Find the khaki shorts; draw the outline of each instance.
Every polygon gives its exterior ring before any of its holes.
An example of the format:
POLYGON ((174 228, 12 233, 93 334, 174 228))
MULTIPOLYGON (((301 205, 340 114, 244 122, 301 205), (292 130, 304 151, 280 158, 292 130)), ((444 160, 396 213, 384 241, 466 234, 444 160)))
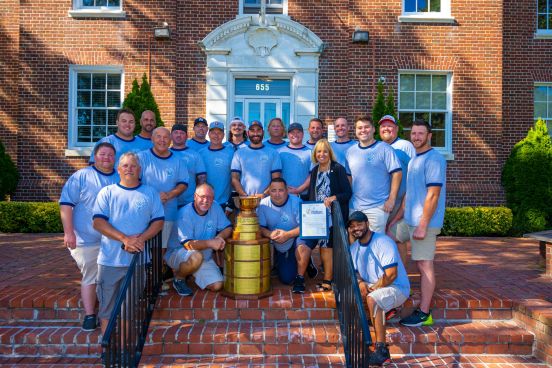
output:
POLYGON ((390 233, 395 239, 397 241, 402 243, 410 240, 410 236, 409 227, 404 220, 405 219, 401 219, 401 220, 390 227, 388 233, 390 233))
POLYGON ((96 290, 99 303, 98 317, 105 320, 110 318, 113 309, 123 281, 128 271, 128 267, 115 267, 100 265, 98 265, 98 276, 96 290))
POLYGON ((386 225, 389 217, 389 213, 385 212, 382 204, 381 206, 360 210, 368 217, 369 223, 369 227, 371 231, 378 233, 385 234, 386 225))
POLYGON ((183 247, 173 250, 165 255, 165 261, 168 266, 174 270, 178 271, 181 263, 187 262, 190 257, 195 251, 193 250, 188 250, 183 247))
POLYGON ((421 260, 433 260, 435 255, 436 243, 436 237, 440 234, 441 230, 440 228, 428 228, 427 233, 425 238, 421 240, 413 239, 412 235, 416 227, 408 226, 410 236, 411 248, 411 256, 412 260, 416 261, 421 260))
POLYGON ((174 223, 174 221, 164 221, 164 225, 162 231, 162 249, 166 249, 168 244, 169 238, 171 234, 174 223))
POLYGON ((395 284, 375 290, 367 295, 372 297, 375 301, 379 308, 386 312, 392 309, 400 306, 407 300, 408 296, 403 294, 395 284))
POLYGON ((77 246, 77 248, 73 249, 69 249, 71 254, 77 265, 82 275, 81 283, 83 286, 92 285, 96 283, 97 276, 98 270, 97 260, 100 248, 98 244, 97 246, 85 246, 81 247, 77 246))

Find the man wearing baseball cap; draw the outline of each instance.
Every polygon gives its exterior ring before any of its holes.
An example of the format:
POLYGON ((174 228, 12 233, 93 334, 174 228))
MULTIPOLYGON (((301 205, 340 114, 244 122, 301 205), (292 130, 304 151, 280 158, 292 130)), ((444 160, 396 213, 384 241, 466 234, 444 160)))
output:
POLYGON ((227 145, 231 145, 235 150, 242 148, 247 145, 247 137, 246 128, 245 124, 241 118, 237 116, 231 119, 231 121, 229 125, 229 129, 227 145))
POLYGON ((357 277, 362 297, 366 298, 371 320, 375 330, 375 351, 369 356, 369 366, 375 365, 379 366, 390 360, 390 354, 386 342, 385 312, 398 307, 406 301, 410 292, 410 286, 407 274, 401 259, 396 245, 392 239, 383 234, 372 232, 369 226, 368 218, 362 211, 355 211, 349 216, 348 225, 349 238, 354 241, 350 247, 350 252, 357 277))
POLYGON ((208 146, 209 143, 206 138, 207 133, 208 129, 208 124, 206 119, 202 117, 199 117, 194 120, 193 129, 194 133, 194 137, 187 141, 187 146, 191 149, 198 151, 208 146))
POLYGON ((303 144, 304 129, 300 123, 292 123, 288 129, 289 144, 279 149, 279 153, 282 164, 282 177, 287 181, 289 193, 298 195, 305 194, 308 187, 311 162, 311 150, 303 144))
POLYGON ((281 161, 277 151, 265 146, 262 141, 264 133, 263 127, 260 121, 254 120, 249 124, 248 135, 250 142, 249 146, 237 150, 232 160, 231 170, 232 172, 232 184, 237 193, 241 196, 260 195, 267 195, 270 183, 273 178, 280 177, 282 169, 281 161))

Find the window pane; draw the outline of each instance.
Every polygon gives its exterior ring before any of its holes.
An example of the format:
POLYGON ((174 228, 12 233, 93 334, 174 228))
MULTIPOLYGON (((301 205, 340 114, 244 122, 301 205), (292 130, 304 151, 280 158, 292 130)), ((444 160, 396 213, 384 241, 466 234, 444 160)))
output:
POLYGON ((96 0, 96 6, 106 6, 107 4, 107 0, 96 0))
POLYGON ((109 6, 114 7, 119 7, 120 5, 120 0, 109 0, 109 6))
POLYGON ((104 110, 94 110, 93 113, 93 122, 94 126, 103 126, 105 129, 106 123, 106 111, 104 110))
POLYGON ((93 74, 93 79, 92 88, 95 89, 105 89, 106 87, 106 75, 104 74, 93 74))
POLYGON ((404 3, 405 8, 405 12, 416 12, 416 0, 405 0, 404 3))
POLYGON ((92 138, 93 142, 96 142, 102 138, 108 135, 106 133, 106 128, 105 126, 99 127, 95 127, 97 126, 93 127, 93 136, 92 138))
POLYGON ((78 134, 77 141, 79 142, 86 143, 91 142, 91 127, 89 126, 79 126, 78 129, 78 134))
POLYGON ((445 129, 445 113, 432 113, 431 116, 431 120, 430 122, 433 129, 445 129))
POLYGON ((254 4, 258 5, 260 4, 260 0, 244 0, 244 3, 247 5, 256 5, 254 4))
POLYGON ((249 123, 253 120, 260 120, 260 103, 249 103, 248 106, 248 113, 247 122, 249 123))
POLYGON ((80 125, 90 125, 91 123, 91 110, 87 109, 79 109, 77 113, 77 124, 80 125))
POLYGON ((234 107, 234 115, 237 116, 242 117, 243 115, 243 102, 235 102, 234 107))
POLYGON ((416 95, 416 109, 430 109, 431 105, 430 106, 431 97, 431 93, 429 92, 417 92, 416 95))
POLYGON ((412 122, 414 118, 414 114, 413 113, 409 113, 403 112, 404 113, 400 113, 399 119, 403 127, 406 128, 410 129, 412 125, 412 122))
POLYGON ((94 0, 83 0, 83 6, 94 6, 94 0))
POLYGON ((93 92, 92 93, 92 106, 95 107, 105 107, 106 105, 105 96, 105 92, 103 91, 95 91, 93 92))
POLYGON ((436 75, 432 76, 432 91, 435 92, 439 91, 442 92, 446 92, 447 86, 447 76, 443 75, 436 75))
POLYGON ((534 115, 535 119, 542 118, 546 118, 547 116, 547 103, 543 102, 535 102, 534 111, 534 115))
POLYGON ((91 76, 89 73, 83 74, 85 73, 79 73, 77 77, 77 88, 80 89, 90 89, 91 87, 91 76))
POLYGON ((546 30, 547 29, 552 29, 552 12, 548 14, 548 21, 546 30))
POLYGON ((430 122, 430 113, 428 112, 424 112, 422 113, 416 113, 415 115, 415 119, 419 118, 427 122, 430 122))
POLYGON ((91 104, 91 93, 88 91, 79 91, 77 94, 77 106, 80 107, 89 107, 91 104))
POLYGON ((286 132, 287 131, 287 127, 289 127, 290 121, 290 103, 282 103, 282 119, 286 128, 286 132))
POLYGON ((547 8, 547 0, 538 0, 538 12, 541 13, 545 13, 547 8))
POLYGON ((107 88, 109 89, 113 89, 120 90, 121 88, 121 75, 115 74, 108 74, 107 77, 107 88))
POLYGON ((547 29, 547 16, 545 15, 538 15, 538 29, 543 29, 543 30, 547 29))
POLYGON ((441 0, 430 0, 430 11, 433 12, 440 12, 441 10, 441 0))
POLYGON ((400 99, 399 108, 402 109, 413 109, 415 108, 414 99, 414 93, 412 92, 401 92, 400 95, 400 99))
POLYGON ((431 108, 434 109, 438 109, 445 110, 446 108, 446 93, 432 93, 432 103, 431 108))
POLYGON ((416 75, 416 91, 430 91, 431 89, 431 76, 429 75, 416 75))
POLYGON ((267 4, 274 5, 283 5, 283 0, 268 0, 267 3, 267 4))
POLYGON ((445 147, 445 131, 443 130, 433 130, 432 133, 431 145, 434 147, 445 147))
POLYGON ((537 102, 543 102, 547 101, 547 87, 545 86, 539 86, 534 88, 534 101, 537 102))
POLYGON ((107 106, 110 107, 119 107, 120 105, 120 92, 117 91, 117 92, 108 91, 107 94, 107 106))
POLYGON ((108 124, 111 125, 116 125, 116 119, 118 111, 116 110, 108 110, 108 124))
POLYGON ((418 0, 418 4, 417 9, 418 12, 427 12, 428 10, 428 5, 427 0, 418 0))
POLYGON ((276 117, 276 103, 264 103, 264 121, 263 121, 265 129, 265 136, 269 137, 268 136, 268 124, 271 119, 275 117, 276 117))
POLYGON ((117 126, 110 126, 112 125, 108 126, 108 128, 106 136, 113 134, 115 134, 117 130, 117 126))
POLYGON ((414 83, 415 77, 414 75, 406 74, 404 75, 400 75, 400 91, 414 91, 415 87, 414 83))

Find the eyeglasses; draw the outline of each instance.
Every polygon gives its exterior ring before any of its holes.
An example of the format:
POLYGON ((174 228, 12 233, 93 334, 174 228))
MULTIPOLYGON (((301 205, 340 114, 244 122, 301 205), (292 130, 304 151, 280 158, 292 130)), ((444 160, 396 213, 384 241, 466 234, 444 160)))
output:
POLYGON ((214 196, 206 195, 201 195, 195 194, 195 196, 202 200, 213 200, 214 198, 214 196))

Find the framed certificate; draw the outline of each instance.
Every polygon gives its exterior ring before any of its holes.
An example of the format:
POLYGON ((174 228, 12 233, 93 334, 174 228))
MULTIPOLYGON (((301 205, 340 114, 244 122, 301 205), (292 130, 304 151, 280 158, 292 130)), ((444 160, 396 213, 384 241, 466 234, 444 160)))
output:
POLYGON ((321 202, 305 202, 301 203, 300 230, 300 237, 304 239, 320 239, 327 238, 329 231, 328 226, 329 222, 328 221, 329 213, 324 203, 320 201, 321 202))

